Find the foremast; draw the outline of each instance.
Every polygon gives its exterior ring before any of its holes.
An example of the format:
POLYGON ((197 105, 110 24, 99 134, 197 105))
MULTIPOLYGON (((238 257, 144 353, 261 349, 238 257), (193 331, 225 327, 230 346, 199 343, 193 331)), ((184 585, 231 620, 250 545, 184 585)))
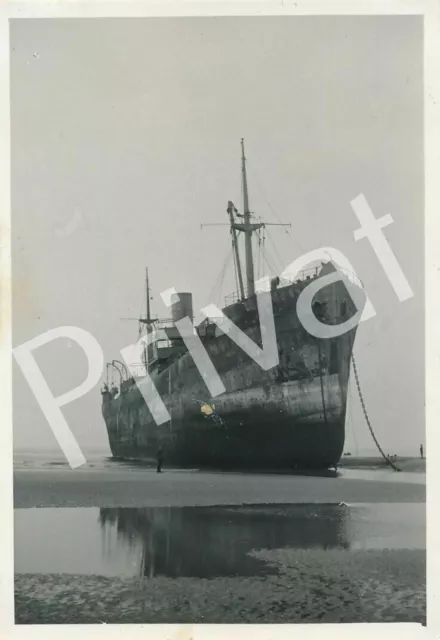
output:
MULTIPOLYGON (((252 234, 261 228, 269 224, 273 225, 278 223, 264 223, 266 222, 255 223, 251 221, 252 216, 249 205, 249 200, 247 178, 245 149, 244 148, 244 140, 242 137, 241 142, 241 162, 242 174, 243 196, 243 214, 239 214, 231 201, 228 205, 228 212, 230 216, 230 224, 234 250, 236 257, 237 268, 241 299, 245 298, 239 253, 236 234, 236 230, 244 233, 245 247, 246 281, 246 293, 248 298, 255 295, 255 280, 252 241, 252 234), (235 222, 233 214, 234 213, 243 219, 242 223, 235 222)), ((290 226, 290 224, 286 224, 280 223, 279 226, 290 226)))
POLYGON ((244 146, 244 140, 242 137, 241 142, 241 148, 242 152, 241 157, 243 195, 243 215, 237 214, 238 216, 243 218, 243 223, 237 223, 231 220, 231 229, 233 237, 233 243, 235 241, 235 248, 237 255, 236 259, 239 282, 241 282, 240 291, 242 299, 245 297, 243 289, 241 267, 238 251, 238 246, 233 232, 240 231, 244 233, 245 249, 246 279, 246 293, 248 298, 255 294, 255 282, 252 243, 252 234, 256 231, 264 226, 264 223, 252 223, 249 205, 246 165, 246 160, 244 146))
POLYGON ((150 293, 149 280, 148 266, 145 270, 146 272, 145 282, 146 286, 146 318, 138 318, 139 323, 147 325, 147 327, 150 327, 157 321, 151 317, 150 304, 151 297, 150 293))
MULTIPOLYGON (((152 333, 153 329, 153 325, 155 321, 151 316, 151 312, 150 303, 151 299, 149 281, 148 266, 145 270, 146 300, 146 314, 145 318, 139 318, 138 320, 140 324, 146 324, 146 333, 148 334, 152 333)), ((148 350, 147 345, 144 344, 143 349, 142 358, 146 371, 148 370, 148 350)))
POLYGON ((148 267, 146 267, 146 322, 147 324, 151 324, 150 299, 150 293, 149 280, 148 267))
POLYGON ((244 146, 244 138, 241 139, 242 157, 242 172, 243 194, 243 210, 244 222, 242 225, 238 225, 238 228, 244 232, 245 238, 245 254, 246 270, 247 296, 250 297, 255 294, 255 282, 253 256, 252 245, 252 234, 257 230, 264 226, 263 223, 251 223, 251 213, 249 207, 249 203, 246 168, 246 160, 244 146))

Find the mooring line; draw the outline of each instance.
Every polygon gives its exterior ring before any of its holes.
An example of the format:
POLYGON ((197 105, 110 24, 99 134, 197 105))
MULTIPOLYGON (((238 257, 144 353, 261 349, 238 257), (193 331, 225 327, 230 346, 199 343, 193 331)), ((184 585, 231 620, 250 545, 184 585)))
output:
POLYGON ((373 439, 379 451, 386 462, 388 464, 396 471, 401 471, 391 460, 383 451, 375 435, 370 421, 361 389, 359 379, 357 368, 353 352, 350 360, 352 360, 354 376, 364 416, 369 429, 373 439))

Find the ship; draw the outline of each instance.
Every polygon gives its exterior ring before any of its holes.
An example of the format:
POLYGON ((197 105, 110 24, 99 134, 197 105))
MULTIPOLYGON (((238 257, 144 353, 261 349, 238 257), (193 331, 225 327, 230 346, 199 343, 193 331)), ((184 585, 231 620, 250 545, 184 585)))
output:
MULTIPOLYGON (((305 269, 291 281, 276 276, 269 281, 279 363, 267 370, 252 358, 210 317, 195 324, 191 292, 178 292, 170 306, 172 318, 151 318, 149 285, 147 269, 147 315, 139 320, 148 338, 144 351, 144 375, 134 375, 120 361, 112 361, 121 374, 120 386, 106 382, 102 390, 102 410, 112 455, 116 458, 152 461, 161 452, 166 464, 182 467, 233 470, 327 469, 337 465, 343 452, 350 365, 357 325, 337 337, 321 338, 310 334, 302 324, 297 314, 297 300, 306 287, 338 269, 330 260, 305 269), (188 319, 223 384, 224 391, 212 398, 205 380, 176 326, 183 318, 188 319), (164 405, 169 419, 159 425, 144 398, 152 382, 164 405)), ((241 161, 243 208, 241 214, 230 200, 226 209, 237 277, 238 290, 220 312, 261 349, 262 337, 258 308, 252 240, 254 234, 268 223, 257 222, 254 214, 250 212, 245 149, 241 140, 241 161), (244 238, 244 257, 239 240, 240 233, 244 238)), ((346 322, 358 311, 342 277, 318 289, 313 299, 313 314, 322 324, 335 325, 346 322)))

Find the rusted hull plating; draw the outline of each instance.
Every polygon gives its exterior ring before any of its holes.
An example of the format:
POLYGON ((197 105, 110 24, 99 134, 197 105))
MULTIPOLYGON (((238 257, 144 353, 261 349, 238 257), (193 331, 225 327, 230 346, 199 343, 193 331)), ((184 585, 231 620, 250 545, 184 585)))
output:
MULTIPOLYGON (((177 465, 243 469, 328 468, 339 461, 344 445, 346 399, 351 357, 356 328, 334 338, 318 339, 308 334, 299 322, 296 312, 296 301, 304 285, 299 284, 278 289, 272 296, 280 364, 269 371, 264 371, 225 335, 204 340, 204 345, 226 388, 226 392, 212 399, 189 353, 183 355, 162 372, 150 375, 171 417, 170 421, 161 425, 156 425, 138 387, 134 385, 115 398, 104 395, 102 408, 113 456, 140 459, 154 458, 160 443, 164 449, 166 462, 177 465)), ((356 311, 342 283, 338 282, 323 288, 316 297, 326 308, 326 323, 337 324, 343 322, 356 311)), ((233 305, 223 310, 248 336, 258 343, 261 337, 255 301, 251 299, 242 304, 233 305)), ((137 385, 147 384, 142 379, 137 385)))

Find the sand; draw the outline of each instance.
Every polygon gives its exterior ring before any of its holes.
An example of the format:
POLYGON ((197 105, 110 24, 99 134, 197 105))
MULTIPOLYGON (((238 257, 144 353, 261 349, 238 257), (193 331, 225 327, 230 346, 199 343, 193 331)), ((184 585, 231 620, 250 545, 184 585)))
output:
MULTIPOLYGON (((252 553, 278 570, 274 575, 204 579, 155 577, 150 579, 115 578, 102 576, 22 574, 15 576, 16 624, 98 623, 269 623, 320 622, 413 622, 426 623, 426 553, 419 549, 372 549, 368 550, 320 549, 277 549, 273 550, 256 550, 252 553)), ((408 482, 402 474, 396 474, 395 481, 365 481, 345 477, 323 478, 282 475, 232 474, 167 470, 161 476, 148 469, 88 470, 54 469, 49 471, 20 471, 15 473, 15 507, 87 507, 224 505, 309 502, 334 503, 425 502, 425 485, 408 482)))
POLYGON ((426 623, 425 580, 425 555, 423 551, 395 550, 382 551, 300 550, 285 549, 254 553, 277 567, 280 575, 250 578, 176 579, 158 577, 142 581, 91 576, 39 575, 20 575, 16 577, 16 623, 66 623, 269 623, 322 622, 413 622, 426 623))
POLYGON ((73 470, 65 469, 17 471, 14 475, 14 504, 16 508, 40 506, 51 507, 112 507, 193 506, 253 503, 278 503, 319 502, 323 503, 356 502, 425 502, 426 485, 409 482, 412 474, 399 474, 394 474, 395 481, 390 481, 392 472, 382 481, 371 481, 346 477, 308 477, 287 475, 199 472, 167 470, 162 474, 157 474, 151 469, 124 469, 95 471, 84 469, 73 470))

